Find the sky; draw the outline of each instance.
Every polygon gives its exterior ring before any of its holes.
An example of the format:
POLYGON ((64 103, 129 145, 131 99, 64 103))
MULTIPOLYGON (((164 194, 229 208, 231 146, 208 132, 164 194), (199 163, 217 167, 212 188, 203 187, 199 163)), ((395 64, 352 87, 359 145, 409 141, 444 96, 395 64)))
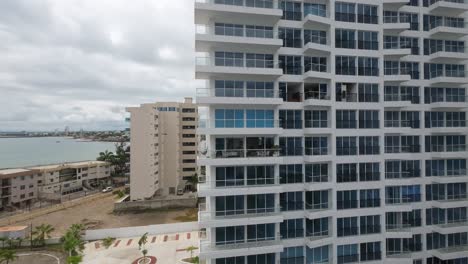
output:
POLYGON ((180 101, 186 96, 195 96, 197 84, 194 80, 194 43, 193 0, 8 0, 0 0, 0 131, 16 131, 23 130, 44 131, 63 130, 67 125, 73 130, 105 130, 122 129, 129 125, 123 121, 126 116, 125 107, 157 101, 180 101))

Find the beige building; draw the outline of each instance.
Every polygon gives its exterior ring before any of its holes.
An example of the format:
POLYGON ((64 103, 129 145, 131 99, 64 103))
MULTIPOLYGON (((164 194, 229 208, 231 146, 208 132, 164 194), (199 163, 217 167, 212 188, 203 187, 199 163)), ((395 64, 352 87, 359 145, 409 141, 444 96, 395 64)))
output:
POLYGON ((4 169, 0 171, 0 182, 1 186, 0 197, 0 207, 3 211, 3 209, 23 208, 29 205, 37 199, 38 195, 38 181, 39 175, 37 170, 29 169, 4 169))
POLYGON ((126 109, 130 114, 131 151, 130 160, 130 200, 141 200, 150 199, 156 195, 161 196, 172 194, 185 189, 187 179, 196 173, 196 157, 197 147, 196 128, 198 120, 198 110, 196 104, 192 103, 192 98, 185 98, 184 103, 172 102, 160 102, 140 105, 139 107, 130 107, 126 109))
POLYGON ((84 162, 79 162, 59 164, 39 166, 30 168, 38 172, 38 182, 39 198, 50 199, 56 199, 64 195, 98 187, 100 183, 107 184, 111 174, 111 167, 110 163, 101 161, 82 161, 84 162))

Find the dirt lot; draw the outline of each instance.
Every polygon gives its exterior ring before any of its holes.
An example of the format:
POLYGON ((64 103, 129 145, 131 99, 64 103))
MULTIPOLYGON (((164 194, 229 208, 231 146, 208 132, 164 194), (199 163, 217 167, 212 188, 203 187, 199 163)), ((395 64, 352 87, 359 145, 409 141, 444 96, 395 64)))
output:
POLYGON ((29 220, 16 223, 14 225, 28 225, 31 223, 35 226, 44 223, 50 224, 55 228, 55 232, 51 236, 56 237, 61 236, 70 225, 76 223, 83 223, 91 229, 110 228, 133 226, 139 226, 156 224, 171 223, 189 221, 196 221, 197 213, 196 209, 153 211, 148 211, 137 213, 115 215, 112 211, 115 198, 114 196, 110 196, 104 198, 89 202, 70 208, 48 214, 29 220))
POLYGON ((57 259, 51 256, 54 256, 60 259, 60 263, 65 263, 66 259, 66 254, 56 251, 26 251, 22 250, 17 252, 17 253, 19 257, 15 261, 9 262, 12 264, 33 264, 31 263, 38 264, 53 264, 57 263, 57 259))

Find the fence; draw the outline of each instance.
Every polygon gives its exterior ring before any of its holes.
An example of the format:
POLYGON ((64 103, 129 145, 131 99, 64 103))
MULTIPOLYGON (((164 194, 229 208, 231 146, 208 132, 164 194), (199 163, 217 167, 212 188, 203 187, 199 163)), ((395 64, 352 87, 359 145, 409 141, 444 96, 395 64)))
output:
POLYGON ((181 232, 190 232, 199 230, 198 222, 186 222, 184 223, 166 224, 143 226, 117 228, 107 229, 87 230, 85 234, 84 239, 90 241, 103 239, 107 237, 121 238, 130 237, 136 237, 141 236, 146 233, 149 235, 154 235, 174 233, 181 232))

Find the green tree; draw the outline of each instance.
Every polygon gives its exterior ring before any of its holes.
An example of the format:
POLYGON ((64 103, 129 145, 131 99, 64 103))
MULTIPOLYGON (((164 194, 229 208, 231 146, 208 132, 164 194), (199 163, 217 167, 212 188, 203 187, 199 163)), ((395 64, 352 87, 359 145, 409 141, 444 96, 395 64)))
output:
POLYGON ((102 241, 102 245, 107 249, 112 245, 115 240, 115 238, 111 237, 106 237, 108 238, 104 238, 102 241))
POLYGON ((113 162, 114 158, 114 154, 113 152, 109 152, 107 149, 106 151, 102 152, 99 153, 99 157, 97 159, 98 161, 102 161, 113 162))
POLYGON ((5 242, 9 239, 6 237, 0 237, 0 240, 2 244, 2 248, 6 247, 5 246, 5 242))
POLYGON ((84 225, 80 224, 72 224, 61 239, 63 249, 67 252, 68 252, 69 257, 76 256, 78 256, 84 249, 84 242, 82 238, 82 233, 84 229, 84 225))
POLYGON ((19 237, 17 238, 16 239, 16 240, 18 248, 21 248, 22 243, 26 240, 23 238, 19 237))
POLYGON ((148 252, 145 246, 147 243, 147 241, 148 233, 144 233, 146 234, 143 234, 141 238, 140 238, 138 242, 139 248, 139 249, 142 253, 143 257, 143 263, 146 263, 146 256, 148 252))
POLYGON ((196 247, 194 246, 190 246, 185 249, 187 252, 190 252, 190 259, 193 260, 193 251, 199 248, 196 247))
POLYGON ((13 250, 6 249, 2 249, 1 251, 0 249, 0 263, 4 263, 9 264, 11 260, 12 261, 16 260, 19 257, 15 254, 17 253, 13 250))
POLYGON ((33 232, 33 236, 36 236, 37 241, 38 241, 42 244, 40 245, 45 245, 45 240, 48 238, 50 238, 50 234, 55 230, 51 225, 47 224, 41 224, 40 226, 36 226, 34 231, 33 232))
POLYGON ((67 264, 78 264, 82 262, 82 257, 81 255, 78 255, 74 256, 69 256, 67 259, 67 264))
POLYGON ((187 183, 191 185, 192 186, 192 190, 196 191, 197 183, 198 185, 199 181, 197 173, 193 174, 195 175, 189 176, 191 177, 187 179, 187 183))

